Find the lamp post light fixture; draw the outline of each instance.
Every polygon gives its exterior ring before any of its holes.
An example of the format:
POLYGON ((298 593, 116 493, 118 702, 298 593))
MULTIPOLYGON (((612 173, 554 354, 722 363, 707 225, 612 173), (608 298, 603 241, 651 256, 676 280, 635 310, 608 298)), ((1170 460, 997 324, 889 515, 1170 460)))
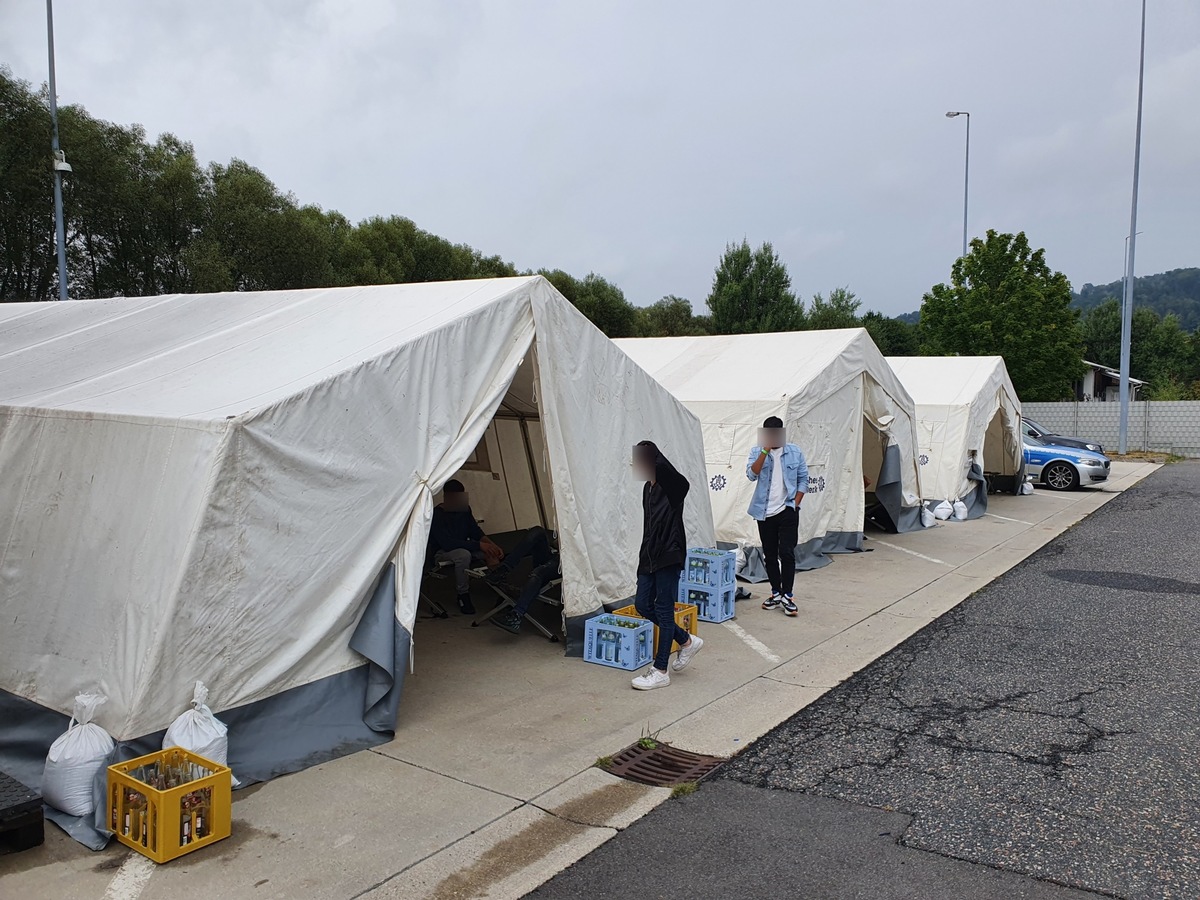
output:
POLYGON ((969 147, 970 125, 970 113, 966 111, 947 111, 946 118, 954 118, 960 116, 966 116, 966 141, 964 175, 964 205, 963 228, 963 246, 962 255, 966 257, 968 250, 968 210, 969 188, 969 147))
POLYGON ((49 98, 52 132, 52 165, 54 184, 55 225, 58 275, 58 300, 68 300, 68 293, 62 189, 62 173, 72 171, 59 144, 54 52, 52 0, 46 0, 48 35, 49 79, 49 98))

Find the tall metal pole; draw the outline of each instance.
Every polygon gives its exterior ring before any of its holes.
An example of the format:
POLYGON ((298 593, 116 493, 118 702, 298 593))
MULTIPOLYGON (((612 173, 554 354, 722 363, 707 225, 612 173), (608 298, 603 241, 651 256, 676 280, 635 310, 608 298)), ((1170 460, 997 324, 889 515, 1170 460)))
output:
POLYGON ((964 173, 964 211, 963 234, 963 248, 962 255, 965 257, 968 251, 968 210, 969 188, 969 148, 970 126, 970 112, 963 113, 967 117, 966 134, 966 147, 964 173))
POLYGON ((955 118, 961 116, 967 116, 964 176, 964 205, 963 228, 963 244, 962 255, 966 257, 968 250, 968 215, 969 193, 969 166, 970 144, 970 113, 965 111, 948 111, 945 115, 949 118, 955 118))
POLYGON ((1130 348, 1134 292, 1138 194, 1142 121, 1146 18, 1146 0, 1142 0, 1142 6, 1138 92, 1135 137, 1135 148, 1131 213, 1122 313, 1119 391, 1120 410, 1119 429, 1119 453, 1126 454, 1128 446, 1129 387, 1130 369, 1130 348))
POLYGON ((58 274, 58 300, 68 300, 65 239, 62 192, 62 170, 59 166, 63 163, 60 148, 58 126, 54 50, 52 0, 46 0, 48 31, 49 79, 49 95, 52 131, 52 140, 56 239, 58 274))

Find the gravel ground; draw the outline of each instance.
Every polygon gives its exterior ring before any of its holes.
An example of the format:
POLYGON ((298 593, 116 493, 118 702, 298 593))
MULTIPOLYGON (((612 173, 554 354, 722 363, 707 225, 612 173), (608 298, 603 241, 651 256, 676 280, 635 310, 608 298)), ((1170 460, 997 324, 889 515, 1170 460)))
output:
POLYGON ((1127 898, 1200 898, 1200 524, 1200 463, 1179 463, 1156 472, 955 609, 752 745, 693 796, 666 804, 530 896, 556 898, 634 894, 656 897, 1082 897, 1086 891, 1127 898))

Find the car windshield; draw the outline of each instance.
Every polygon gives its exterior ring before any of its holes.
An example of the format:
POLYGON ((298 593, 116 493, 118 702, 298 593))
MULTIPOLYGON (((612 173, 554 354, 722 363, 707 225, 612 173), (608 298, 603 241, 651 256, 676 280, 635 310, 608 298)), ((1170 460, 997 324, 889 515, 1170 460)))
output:
POLYGON ((1023 423, 1029 426, 1036 431, 1042 434, 1050 433, 1049 430, 1032 420, 1027 418, 1023 418, 1023 423))

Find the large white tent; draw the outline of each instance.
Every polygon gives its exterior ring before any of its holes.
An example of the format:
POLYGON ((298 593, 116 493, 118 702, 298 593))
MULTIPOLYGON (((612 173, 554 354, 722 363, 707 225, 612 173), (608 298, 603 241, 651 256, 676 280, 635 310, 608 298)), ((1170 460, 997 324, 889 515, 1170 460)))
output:
POLYGON ((968 507, 970 519, 980 516, 986 511, 988 485, 1016 493, 1023 478, 1024 465, 1020 425, 1020 403, 1001 356, 976 357, 887 357, 887 361, 916 403, 921 495, 925 501, 962 500, 968 507))
POLYGON ((790 439, 803 449, 809 466, 809 493, 802 506, 797 566, 808 569, 828 562, 825 553, 861 549, 865 510, 864 473, 898 530, 920 528, 914 409, 911 399, 863 328, 759 334, 617 340, 617 344, 701 419, 717 539, 748 547, 759 547, 757 525, 746 513, 753 488, 745 473, 746 459, 764 419, 775 414, 783 420, 790 439))
MULTIPOLYGON (((95 687, 108 697, 95 719, 121 741, 160 731, 187 706, 195 678, 206 682, 216 710, 257 709, 282 747, 293 729, 319 729, 321 715, 369 721, 378 732, 393 729, 402 676, 408 666, 434 495, 460 468, 488 532, 544 524, 559 531, 567 640, 587 616, 632 594, 641 529, 640 486, 630 477, 630 447, 651 438, 699 489, 705 474, 699 422, 539 276, 445 283, 0 305, 0 671, 0 694, 24 709, 69 713, 76 691, 95 687), (303 713, 275 717, 262 704, 286 700, 303 713)), ((714 535, 707 491, 689 494, 686 519, 690 541, 709 546, 714 535)), ((231 762, 245 749, 247 729, 232 728, 231 762)), ((279 759, 266 759, 263 771, 279 772, 279 759)))

